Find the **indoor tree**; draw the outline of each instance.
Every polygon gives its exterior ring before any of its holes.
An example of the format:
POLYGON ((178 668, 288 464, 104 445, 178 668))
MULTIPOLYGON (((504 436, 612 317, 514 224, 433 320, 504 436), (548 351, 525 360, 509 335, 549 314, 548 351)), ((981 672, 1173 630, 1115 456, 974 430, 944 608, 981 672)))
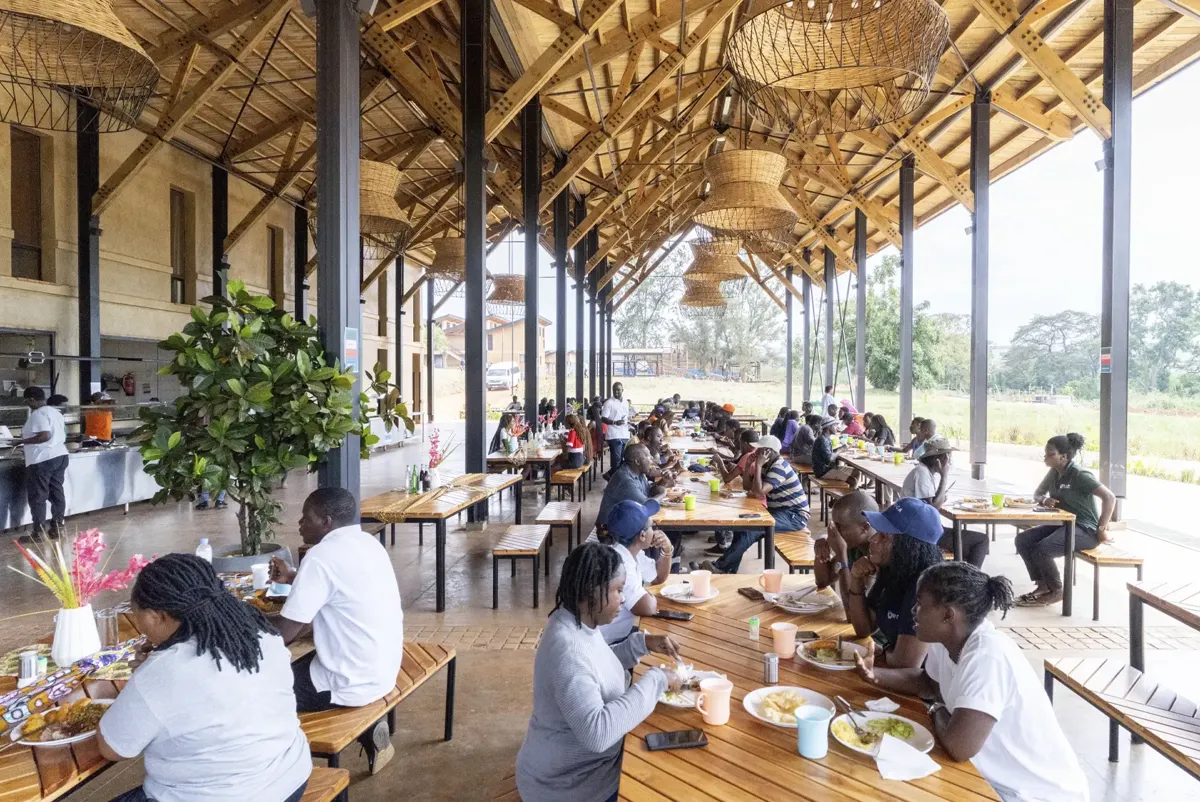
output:
MULTIPOLYGON (((304 323, 276 307, 272 298, 247 292, 241 280, 228 282, 229 297, 205 297, 211 309, 192 307, 192 322, 158 346, 174 356, 158 373, 176 376, 185 392, 171 404, 142 408, 142 424, 134 434, 149 474, 161 485, 153 500, 157 503, 205 490, 214 495, 223 489, 237 505, 242 556, 260 554, 262 543, 271 539, 281 505, 272 495, 289 470, 304 467, 315 470, 323 456, 351 435, 359 436, 363 459, 378 438, 370 432, 367 394, 360 393, 360 414, 355 418, 352 401, 353 373, 343 371, 338 360, 328 358, 317 333, 315 317, 304 323)), ((387 370, 380 365, 365 375, 387 429, 403 421, 410 433, 415 427, 387 370)))

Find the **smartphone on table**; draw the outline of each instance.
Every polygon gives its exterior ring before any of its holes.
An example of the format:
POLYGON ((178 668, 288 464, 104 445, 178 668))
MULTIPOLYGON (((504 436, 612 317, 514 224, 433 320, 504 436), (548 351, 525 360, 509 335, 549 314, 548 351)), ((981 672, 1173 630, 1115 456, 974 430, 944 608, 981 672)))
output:
POLYGON ((690 621, 694 618, 694 614, 685 612, 663 609, 661 609, 652 615, 657 618, 670 620, 683 621, 690 621))
POLYGON ((697 729, 671 732, 659 732, 651 733, 645 736, 648 751, 657 751, 675 749, 682 749, 702 747, 708 745, 708 741, 704 732, 697 729))

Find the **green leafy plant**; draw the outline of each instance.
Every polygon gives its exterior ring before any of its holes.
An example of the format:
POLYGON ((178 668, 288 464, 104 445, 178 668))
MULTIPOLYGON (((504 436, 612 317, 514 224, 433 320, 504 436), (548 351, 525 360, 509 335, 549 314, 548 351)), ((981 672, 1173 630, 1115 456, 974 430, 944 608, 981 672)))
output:
MULTIPOLYGON (((368 393, 359 393, 359 415, 355 417, 352 391, 355 375, 343 371, 338 360, 328 358, 320 341, 314 317, 303 323, 277 307, 272 299, 247 292, 242 281, 229 281, 229 296, 202 299, 212 308, 192 307, 190 324, 158 345, 175 356, 158 373, 175 376, 186 391, 172 404, 141 409, 142 424, 134 433, 147 469, 161 487, 152 500, 158 503, 202 490, 214 495, 223 489, 237 505, 242 555, 260 554, 263 542, 272 539, 281 505, 272 495, 288 471, 303 467, 314 471, 326 453, 352 435, 359 436, 363 459, 378 438, 370 432, 368 393)), ((376 398, 377 411, 388 431, 402 422, 411 433, 414 425, 387 370, 377 364, 365 383, 376 398)))

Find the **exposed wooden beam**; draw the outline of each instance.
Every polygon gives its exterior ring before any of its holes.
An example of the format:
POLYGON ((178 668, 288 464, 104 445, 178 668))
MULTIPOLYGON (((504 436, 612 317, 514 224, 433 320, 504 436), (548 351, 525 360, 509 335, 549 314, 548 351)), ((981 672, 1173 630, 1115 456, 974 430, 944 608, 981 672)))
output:
POLYGON ((459 182, 456 180, 446 189, 433 205, 428 214, 414 226, 410 241, 416 243, 420 235, 428 226, 431 221, 442 209, 458 189, 459 182))
POLYGON ((281 169, 277 176, 271 192, 266 194, 252 207, 227 236, 224 242, 224 252, 229 253, 237 243, 266 212, 274 201, 290 188, 315 157, 316 147, 315 143, 298 156, 295 155, 299 131, 290 144, 281 169))
POLYGON ((176 70, 171 87, 165 101, 165 106, 169 108, 178 102, 191 72, 195 64, 200 48, 200 44, 193 44, 188 52, 181 58, 176 70))
POLYGON ((602 132, 601 126, 587 115, 578 111, 551 97, 547 96, 541 99, 542 109, 555 113, 589 132, 602 132))
POLYGON ((546 0, 511 0, 515 3, 537 14, 560 28, 575 24, 575 18, 570 14, 564 11, 557 5, 546 0))
POLYGON ((796 212, 801 222, 805 223, 825 246, 834 252, 836 260, 844 269, 852 272, 856 271, 856 264, 849 257, 836 238, 822 226, 803 191, 798 194, 791 191, 786 187, 781 187, 781 192, 796 212))
POLYGON ((743 269, 764 291, 773 302, 781 309, 785 309, 785 304, 768 286, 758 273, 746 260, 744 256, 739 255, 738 260, 743 269))
POLYGON ((162 65, 184 54, 192 45, 203 44, 211 47, 216 39, 259 14, 271 4, 271 0, 248 0, 237 4, 226 1, 219 4, 210 16, 202 15, 195 16, 186 22, 186 29, 169 33, 164 36, 157 46, 147 50, 147 54, 155 64, 162 65))
POLYGON ((1067 117, 1059 112, 1044 113, 1037 101, 1028 97, 1018 100, 1010 89, 1002 87, 992 92, 992 106, 1028 126, 1057 141, 1063 141, 1073 138, 1074 132, 1067 117))
POLYGON ((398 4, 374 16, 374 22, 385 31, 389 31, 399 26, 410 19, 439 4, 442 0, 404 0, 398 4))
POLYGON ((401 300, 401 306, 409 302, 412 297, 424 284, 428 278, 427 274, 422 273, 405 292, 401 300))
POLYGON ((958 171, 944 160, 924 138, 914 132, 910 132, 902 141, 905 148, 913 154, 922 172, 944 186, 964 207, 973 212, 974 208, 974 196, 966 182, 958 177, 958 171))

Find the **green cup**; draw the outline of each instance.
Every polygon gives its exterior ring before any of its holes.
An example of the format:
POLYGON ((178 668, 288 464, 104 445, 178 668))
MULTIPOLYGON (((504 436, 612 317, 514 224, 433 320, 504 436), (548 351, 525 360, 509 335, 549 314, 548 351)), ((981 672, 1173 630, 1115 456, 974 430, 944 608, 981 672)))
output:
POLYGON ((1003 508, 1005 499, 1005 495, 1001 493, 996 493, 992 495, 992 503, 993 507, 999 508, 1003 508))
POLYGON ((899 452, 895 452, 893 455, 894 464, 897 466, 901 465, 903 461, 903 454, 899 452))
POLYGON ((711 493, 715 495, 720 493, 720 479, 713 477, 709 479, 709 488, 711 493))
POLYGON ((711 460, 707 457, 700 457, 695 461, 702 466, 707 467, 711 460))
POLYGON ((687 511, 695 511, 696 499, 695 494, 689 493, 684 495, 683 499, 684 503, 684 509, 687 511))

